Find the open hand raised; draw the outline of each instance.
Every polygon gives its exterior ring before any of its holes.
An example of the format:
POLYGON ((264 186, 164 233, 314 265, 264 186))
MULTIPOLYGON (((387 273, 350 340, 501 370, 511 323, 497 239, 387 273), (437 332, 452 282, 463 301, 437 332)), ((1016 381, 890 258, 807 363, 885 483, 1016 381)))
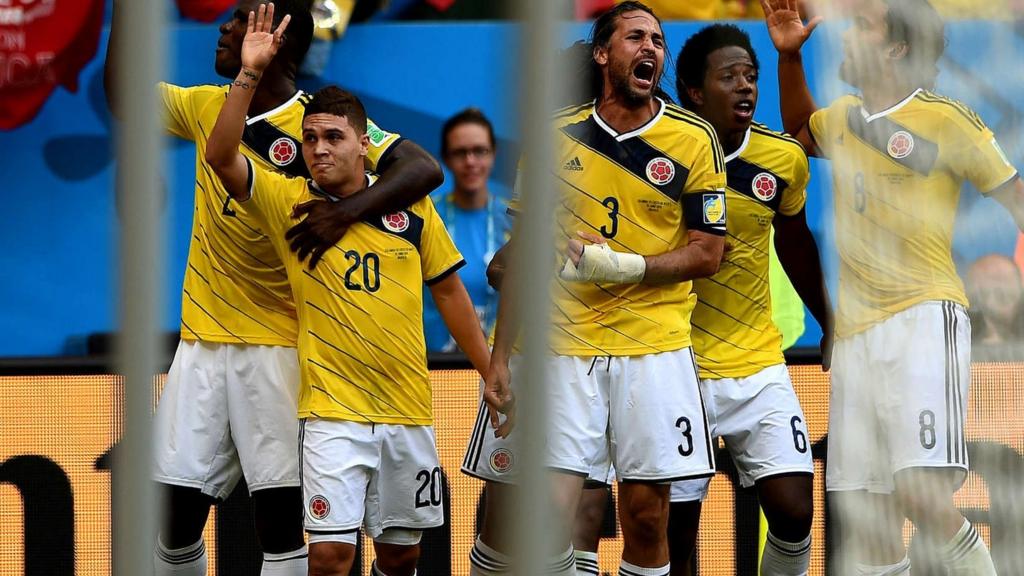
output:
POLYGON ((260 4, 257 12, 250 11, 248 17, 247 32, 243 41, 241 58, 243 67, 251 69, 257 72, 262 72, 270 63, 283 42, 283 36, 292 16, 286 15, 277 28, 272 32, 274 9, 274 3, 260 4))
POLYGON ((783 54, 798 52, 813 31, 822 20, 820 16, 814 18, 805 25, 800 16, 798 8, 798 0, 760 0, 764 13, 770 37, 778 52, 783 54))

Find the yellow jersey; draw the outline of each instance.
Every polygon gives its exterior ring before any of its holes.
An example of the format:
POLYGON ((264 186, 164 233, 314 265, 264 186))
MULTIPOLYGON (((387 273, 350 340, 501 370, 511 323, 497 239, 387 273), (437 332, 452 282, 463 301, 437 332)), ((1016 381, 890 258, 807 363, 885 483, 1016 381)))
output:
POLYGON ((728 184, 726 193, 728 209, 726 242, 729 246, 718 273, 711 277, 693 280, 697 302, 692 314, 693 346, 701 379, 740 378, 749 376, 767 367, 783 363, 782 336, 773 321, 769 276, 772 222, 776 214, 788 216, 797 214, 805 207, 810 164, 802 147, 795 139, 772 131, 763 125, 753 124, 740 147, 726 158, 728 184))
POLYGON ((431 392, 423 330, 423 285, 441 281, 464 264, 430 198, 423 198, 406 210, 354 224, 334 247, 327 251, 315 270, 310 270, 290 250, 283 233, 296 222, 291 216, 293 205, 313 199, 334 200, 318 189, 311 179, 295 178, 256 167, 252 169, 251 199, 243 204, 270 234, 272 245, 282 255, 298 312, 298 349, 301 377, 298 417, 316 417, 360 422, 414 425, 432 424, 431 392))
MULTIPOLYGON (((643 255, 658 255, 686 245, 688 228, 725 235, 725 159, 712 126, 686 110, 659 101, 659 111, 647 124, 621 135, 605 123, 595 111, 593 103, 566 109, 555 115, 557 162, 551 167, 560 185, 560 201, 555 216, 556 244, 560 251, 579 230, 603 236, 614 250, 643 255)), ((690 282, 656 286, 641 284, 601 284, 566 282, 556 278, 553 288, 552 350, 555 354, 577 356, 631 356, 677 350, 690 346, 690 315, 695 301, 690 282)), ((513 213, 519 209, 519 200, 515 197, 509 206, 513 213)))
MULTIPOLYGON (((206 144, 227 94, 227 86, 182 87, 161 83, 160 90, 165 128, 174 135, 196 143, 196 171, 193 225, 182 296, 181 338, 188 340, 230 343, 295 346, 297 329, 294 307, 283 263, 269 240, 266 230, 250 216, 245 208, 232 201, 218 178, 204 160, 206 144)), ((260 167, 277 170, 295 176, 308 176, 301 152, 301 126, 304 109, 311 96, 299 91, 289 100, 273 110, 247 120, 240 150, 260 167)), ((368 167, 373 170, 400 139, 399 135, 384 132, 368 121, 371 142, 368 167)))
POLYGON ((860 98, 848 95, 811 115, 810 130, 818 149, 833 162, 835 238, 840 260, 836 334, 841 337, 852 335, 918 303, 931 300, 945 300, 967 305, 965 293, 951 257, 952 231, 961 187, 965 179, 986 195, 1017 177, 1017 172, 1001 150, 992 133, 975 113, 960 103, 920 89, 889 109, 872 115, 865 111, 860 98))

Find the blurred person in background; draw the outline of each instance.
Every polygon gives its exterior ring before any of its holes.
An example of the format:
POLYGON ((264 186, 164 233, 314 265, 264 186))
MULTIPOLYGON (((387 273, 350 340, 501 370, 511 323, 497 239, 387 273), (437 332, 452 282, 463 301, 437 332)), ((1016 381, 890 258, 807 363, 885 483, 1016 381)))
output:
POLYGON ((997 361, 1020 360, 1024 357, 1021 345, 1024 340, 1024 285, 1020 270, 1011 258, 1000 254, 990 254, 975 261, 968 270, 966 280, 967 293, 971 303, 972 349, 975 361, 997 361))
MULTIPOLYGON (((475 108, 468 108, 449 118, 442 128, 441 148, 443 161, 454 177, 453 189, 435 201, 437 209, 459 251, 463 254, 467 265, 458 272, 471 298, 482 329, 488 334, 494 323, 497 310, 497 292, 488 285, 486 274, 487 265, 508 238, 510 224, 506 211, 506 203, 490 193, 487 187, 495 159, 496 143, 492 124, 482 112, 475 108)), ((450 352, 456 349, 455 343, 445 326, 432 299, 424 297, 424 326, 428 352, 450 352)))
POLYGON ((984 540, 953 503, 953 495, 966 479, 968 463, 964 426, 970 377, 971 338, 966 296, 951 256, 952 229, 960 191, 965 180, 1004 206, 1024 229, 1024 186, 991 132, 972 109, 932 92, 946 44, 942 18, 927 0, 867 0, 859 3, 843 36, 844 59, 838 76, 859 91, 818 110, 808 88, 800 50, 821 18, 803 23, 794 0, 762 0, 769 34, 778 51, 781 110, 784 126, 813 155, 830 159, 833 172, 835 238, 839 257, 839 295, 832 379, 826 485, 842 535, 843 562, 858 575, 893 576, 912 572, 902 536, 906 517, 954 576, 995 576, 995 568, 984 540))

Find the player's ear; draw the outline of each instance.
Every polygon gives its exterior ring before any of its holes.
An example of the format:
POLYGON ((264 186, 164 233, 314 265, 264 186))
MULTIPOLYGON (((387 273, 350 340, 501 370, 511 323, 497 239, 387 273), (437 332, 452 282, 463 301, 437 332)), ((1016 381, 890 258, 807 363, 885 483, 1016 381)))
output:
POLYGON ((370 142, 368 134, 364 131, 360 137, 360 156, 364 157, 368 155, 368 150, 370 142))
POLYGON ((687 95, 692 102, 697 106, 703 106, 705 102, 703 91, 697 88, 686 87, 686 91, 687 95))
POLYGON ((905 42, 902 41, 891 44, 888 54, 889 59, 893 60, 897 60, 905 58, 909 52, 909 45, 905 42))
POLYGON ((597 64, 602 66, 607 64, 608 60, 608 51, 606 47, 602 46, 595 46, 593 50, 593 56, 594 60, 597 64))

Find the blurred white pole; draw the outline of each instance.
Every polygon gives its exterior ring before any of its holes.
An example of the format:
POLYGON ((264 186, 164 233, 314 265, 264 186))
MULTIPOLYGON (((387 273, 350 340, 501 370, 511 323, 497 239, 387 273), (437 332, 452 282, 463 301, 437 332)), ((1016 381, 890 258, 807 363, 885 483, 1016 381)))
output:
POLYGON ((157 331, 165 303, 161 279, 163 268, 162 190, 160 152, 161 135, 156 84, 163 77, 164 53, 164 2, 130 0, 119 2, 120 49, 114 56, 117 60, 117 91, 122 117, 117 140, 117 181, 119 202, 120 248, 119 294, 121 329, 118 337, 119 371, 124 377, 124 430, 115 457, 113 470, 114 574, 118 576, 139 576, 153 573, 153 555, 158 513, 155 488, 151 478, 152 441, 151 418, 154 376, 158 372, 160 357, 157 331))
POLYGON ((545 573, 547 563, 552 553, 560 552, 551 540, 557 536, 551 514, 550 486, 543 465, 548 420, 545 392, 549 375, 544 371, 545 357, 549 355, 550 305, 550 285, 553 269, 552 226, 558 191, 550 168, 555 158, 550 118, 565 91, 564 76, 556 69, 562 59, 557 57, 559 46, 558 37, 562 18, 561 3, 548 0, 529 0, 523 3, 521 49, 520 125, 523 131, 524 171, 521 183, 523 221, 517 238, 515 286, 521 306, 523 369, 515 375, 517 388, 520 470, 522 474, 518 506, 508 512, 516 517, 517 553, 515 572, 521 576, 537 576, 545 573))

